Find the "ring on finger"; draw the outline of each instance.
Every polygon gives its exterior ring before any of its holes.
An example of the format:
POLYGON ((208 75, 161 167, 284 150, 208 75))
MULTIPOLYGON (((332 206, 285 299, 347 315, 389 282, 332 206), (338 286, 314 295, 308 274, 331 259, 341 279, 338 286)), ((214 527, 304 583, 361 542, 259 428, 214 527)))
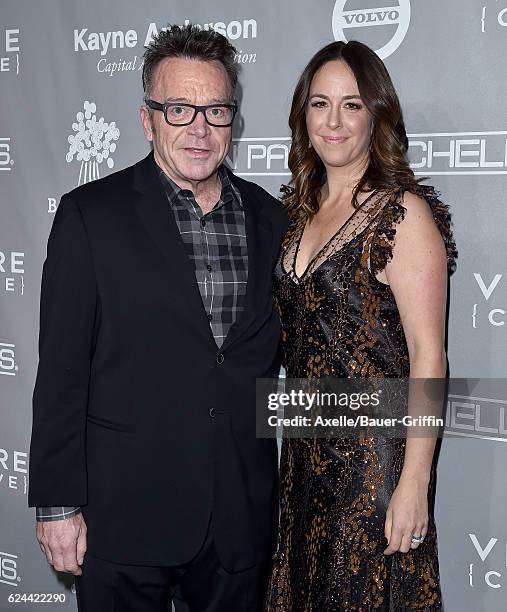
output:
POLYGON ((414 544, 420 544, 424 541, 425 537, 424 535, 417 536, 413 534, 411 538, 411 543, 414 544))

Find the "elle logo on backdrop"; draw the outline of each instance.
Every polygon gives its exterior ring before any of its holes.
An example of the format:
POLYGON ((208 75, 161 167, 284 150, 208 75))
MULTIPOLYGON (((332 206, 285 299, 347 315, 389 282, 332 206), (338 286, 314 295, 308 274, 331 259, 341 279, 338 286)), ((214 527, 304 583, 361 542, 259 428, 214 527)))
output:
POLYGON ((494 441, 507 443, 507 402, 504 392, 492 389, 485 392, 491 397, 483 397, 453 393, 448 393, 447 405, 445 415, 445 428, 444 432, 446 436, 460 437, 494 441))

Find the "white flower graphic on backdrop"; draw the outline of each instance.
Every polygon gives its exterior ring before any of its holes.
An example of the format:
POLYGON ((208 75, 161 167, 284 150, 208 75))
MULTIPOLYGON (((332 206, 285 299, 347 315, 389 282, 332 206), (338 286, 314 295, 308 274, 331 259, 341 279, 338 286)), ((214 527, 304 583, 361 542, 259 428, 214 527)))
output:
POLYGON ((110 155, 116 150, 116 142, 121 134, 115 122, 105 123, 103 116, 97 121, 96 112, 96 106, 94 102, 85 101, 83 105, 84 111, 79 111, 76 115, 76 122, 72 123, 72 128, 75 133, 68 136, 69 148, 66 157, 66 162, 70 163, 75 159, 81 163, 78 182, 79 185, 92 181, 100 177, 100 165, 105 161, 109 169, 114 168, 114 161, 110 155))

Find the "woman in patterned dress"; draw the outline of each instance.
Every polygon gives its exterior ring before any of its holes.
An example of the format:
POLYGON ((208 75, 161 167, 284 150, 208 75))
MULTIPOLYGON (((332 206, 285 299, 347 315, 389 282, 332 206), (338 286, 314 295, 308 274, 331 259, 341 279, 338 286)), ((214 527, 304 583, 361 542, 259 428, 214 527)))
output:
MULTIPOLYGON (((335 42, 320 50, 307 65, 296 86, 289 121, 293 137, 289 160, 293 180, 283 193, 291 221, 275 276, 275 297, 281 320, 283 361, 288 378, 312 379, 330 377, 376 380, 391 378, 444 378, 446 374, 445 327, 448 274, 454 268, 455 251, 448 208, 440 202, 434 189, 417 182, 406 158, 407 139, 397 94, 384 64, 371 49, 358 42, 335 42)), ((432 611, 441 609, 436 533, 431 503, 434 487, 434 463, 435 435, 423 437, 335 439, 285 438, 281 458, 281 525, 266 604, 267 612, 432 611)))

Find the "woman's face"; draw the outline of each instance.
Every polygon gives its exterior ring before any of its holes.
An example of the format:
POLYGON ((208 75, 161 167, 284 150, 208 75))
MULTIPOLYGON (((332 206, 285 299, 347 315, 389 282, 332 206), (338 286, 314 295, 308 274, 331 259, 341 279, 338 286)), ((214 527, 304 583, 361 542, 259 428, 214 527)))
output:
POLYGON ((360 168, 368 160, 372 123, 372 118, 361 98, 355 77, 348 65, 342 60, 336 60, 325 63, 316 73, 311 84, 306 115, 306 125, 311 144, 328 170, 334 167, 360 168))

